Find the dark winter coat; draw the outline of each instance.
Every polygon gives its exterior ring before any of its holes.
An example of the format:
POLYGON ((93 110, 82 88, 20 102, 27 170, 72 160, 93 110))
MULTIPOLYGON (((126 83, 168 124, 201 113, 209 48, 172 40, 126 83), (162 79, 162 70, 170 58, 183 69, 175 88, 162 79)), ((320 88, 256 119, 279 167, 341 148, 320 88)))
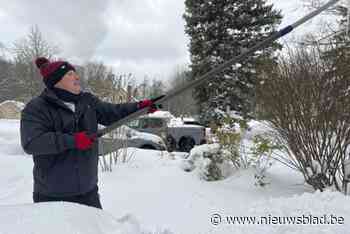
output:
POLYGON ((98 145, 96 141, 90 150, 82 151, 75 149, 73 132, 86 131, 89 133, 96 133, 98 124, 109 125, 133 112, 137 111, 137 103, 115 104, 107 103, 88 93, 82 93, 74 112, 70 109, 50 90, 46 88, 40 96, 35 98, 28 103, 22 111, 20 133, 21 131, 21 143, 25 152, 33 155, 34 167, 33 171, 34 181, 34 193, 38 193, 50 196, 72 196, 86 193, 94 189, 98 181, 98 145))

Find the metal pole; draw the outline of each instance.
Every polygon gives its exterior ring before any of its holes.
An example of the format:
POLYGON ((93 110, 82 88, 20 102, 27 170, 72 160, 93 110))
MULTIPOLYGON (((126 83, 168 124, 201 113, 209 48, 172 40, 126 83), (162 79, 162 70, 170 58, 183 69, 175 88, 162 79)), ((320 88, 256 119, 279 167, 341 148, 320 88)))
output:
MULTIPOLYGON (((250 48, 245 52, 227 61, 208 72, 196 79, 192 81, 185 85, 179 87, 170 91, 154 103, 159 104, 164 103, 173 98, 189 90, 197 87, 201 85, 215 75, 223 71, 230 66, 234 64, 242 61, 257 51, 262 49, 276 40, 286 35, 292 31, 296 28, 318 15, 325 10, 336 3, 341 0, 331 0, 323 6, 310 13, 297 21, 293 24, 288 26, 273 34, 263 41, 250 48)), ((98 131, 97 136, 99 137, 108 133, 130 121, 138 117, 147 113, 147 108, 133 113, 122 119, 105 128, 98 131)))

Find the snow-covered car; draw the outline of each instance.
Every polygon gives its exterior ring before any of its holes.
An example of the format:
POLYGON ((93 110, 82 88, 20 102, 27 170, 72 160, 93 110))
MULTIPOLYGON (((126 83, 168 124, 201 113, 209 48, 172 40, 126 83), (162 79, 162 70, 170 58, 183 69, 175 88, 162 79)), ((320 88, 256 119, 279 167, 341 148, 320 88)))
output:
POLYGON ((206 136, 206 129, 204 126, 192 124, 184 124, 184 121, 180 118, 175 118, 170 112, 164 111, 157 111, 157 112, 150 114, 142 116, 136 120, 132 121, 129 126, 139 131, 144 132, 155 134, 163 138, 167 144, 168 150, 170 151, 177 150, 188 152, 196 145, 204 144, 207 141, 206 136))
POLYGON ((124 125, 112 132, 113 133, 103 137, 99 138, 99 155, 109 154, 107 153, 114 152, 121 148, 131 147, 145 149, 162 150, 167 150, 167 146, 162 138, 154 134, 140 132, 136 130, 124 125))

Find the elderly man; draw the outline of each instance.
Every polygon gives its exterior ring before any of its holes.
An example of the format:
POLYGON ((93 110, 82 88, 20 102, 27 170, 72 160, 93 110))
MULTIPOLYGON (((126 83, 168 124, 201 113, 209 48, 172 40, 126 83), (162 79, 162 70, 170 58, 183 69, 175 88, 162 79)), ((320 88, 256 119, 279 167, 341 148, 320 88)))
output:
POLYGON ((98 145, 96 140, 97 124, 108 125, 142 108, 149 108, 153 111, 153 102, 147 99, 136 103, 113 104, 102 101, 90 93, 82 92, 79 77, 71 64, 65 61, 50 62, 47 58, 39 58, 35 61, 43 78, 46 88, 39 96, 34 98, 27 104, 22 112, 20 133, 22 146, 25 152, 33 155, 34 166, 33 171, 34 183, 33 202, 60 201, 73 202, 102 209, 98 191, 98 145))

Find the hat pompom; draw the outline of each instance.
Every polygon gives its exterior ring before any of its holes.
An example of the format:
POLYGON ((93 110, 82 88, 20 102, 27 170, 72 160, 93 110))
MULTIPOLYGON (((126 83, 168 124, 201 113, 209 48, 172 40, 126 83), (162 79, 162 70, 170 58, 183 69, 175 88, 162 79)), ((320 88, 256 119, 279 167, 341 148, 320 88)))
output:
POLYGON ((38 68, 40 69, 42 67, 48 64, 49 64, 49 60, 47 58, 43 57, 40 57, 36 59, 35 62, 35 63, 37 67, 38 68))

